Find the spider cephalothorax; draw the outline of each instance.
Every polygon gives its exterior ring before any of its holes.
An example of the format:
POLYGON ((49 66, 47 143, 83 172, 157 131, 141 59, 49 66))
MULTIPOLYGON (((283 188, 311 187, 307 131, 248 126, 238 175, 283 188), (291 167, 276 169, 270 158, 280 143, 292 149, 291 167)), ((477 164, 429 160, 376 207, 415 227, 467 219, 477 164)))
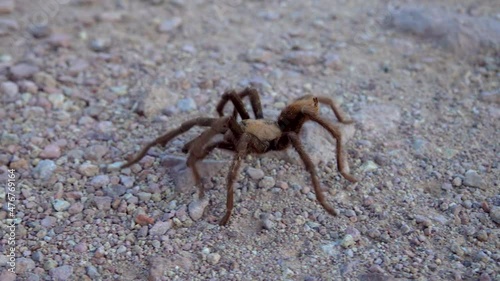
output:
POLYGON ((343 177, 352 182, 358 181, 350 174, 345 153, 342 147, 342 135, 338 125, 329 122, 319 116, 319 103, 330 106, 339 121, 345 124, 353 123, 344 118, 337 105, 329 97, 318 97, 307 95, 297 99, 284 108, 276 121, 263 119, 262 107, 258 93, 254 88, 247 88, 239 93, 233 90, 224 93, 217 107, 219 118, 196 118, 182 123, 178 128, 163 135, 146 145, 136 157, 124 164, 121 168, 128 167, 141 160, 151 147, 158 144, 165 146, 170 140, 196 126, 210 127, 197 137, 184 145, 181 151, 188 153, 187 166, 192 169, 196 185, 199 187, 199 199, 204 198, 204 190, 196 163, 204 158, 215 148, 228 150, 235 153, 227 180, 227 206, 226 213, 219 223, 224 226, 229 220, 233 207, 233 186, 238 173, 242 159, 248 154, 261 154, 271 151, 288 149, 291 145, 297 151, 311 177, 317 200, 327 212, 333 215, 337 215, 336 211, 327 203, 320 188, 320 184, 312 161, 305 151, 298 135, 306 121, 314 121, 328 131, 336 140, 337 166, 343 177), (247 95, 250 99, 255 119, 251 119, 242 101, 247 95), (232 116, 224 116, 223 110, 228 100, 234 104, 234 110, 232 116), (223 134, 223 139, 219 141, 212 141, 213 136, 223 134), (237 118, 239 114, 242 120, 238 122, 237 118))

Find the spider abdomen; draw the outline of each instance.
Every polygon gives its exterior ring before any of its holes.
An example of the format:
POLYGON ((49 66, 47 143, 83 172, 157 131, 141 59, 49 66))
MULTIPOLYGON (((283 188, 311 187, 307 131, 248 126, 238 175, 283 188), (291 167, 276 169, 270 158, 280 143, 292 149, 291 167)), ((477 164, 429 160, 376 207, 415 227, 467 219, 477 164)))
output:
POLYGON ((245 132, 253 135, 262 141, 270 141, 276 139, 280 137, 282 133, 276 121, 271 120, 259 119, 247 119, 241 121, 240 124, 243 128, 245 132))

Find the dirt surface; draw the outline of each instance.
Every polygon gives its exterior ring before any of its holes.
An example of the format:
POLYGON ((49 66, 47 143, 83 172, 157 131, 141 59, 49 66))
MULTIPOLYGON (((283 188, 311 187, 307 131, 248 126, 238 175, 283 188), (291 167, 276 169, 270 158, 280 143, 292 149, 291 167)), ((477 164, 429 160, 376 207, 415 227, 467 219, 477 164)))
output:
MULTIPOLYGON (((17 280, 482 280, 500 280, 500 194, 499 190, 500 88, 500 3, 496 1, 419 1, 419 7, 407 1, 182 1, 92 1, 59 1, 0 0, 0 113, 2 130, 0 139, 1 201, 0 280, 16 280, 9 257, 14 254, 17 280), (215 107, 222 93, 229 88, 241 89, 249 84, 260 91, 266 118, 273 119, 292 99, 308 94, 331 96, 357 124, 343 127, 349 137, 345 145, 351 172, 360 182, 353 184, 341 177, 336 168, 335 141, 317 125, 307 125, 302 138, 315 163, 329 203, 341 214, 333 218, 318 204, 307 173, 294 152, 246 157, 235 190, 235 208, 228 227, 216 225, 225 210, 225 183, 232 155, 216 152, 200 165, 209 202, 199 202, 181 147, 202 131, 196 128, 162 147, 152 148, 142 162, 122 171, 105 171, 139 150, 146 142, 196 116, 216 116, 215 107), (14 187, 8 189, 9 169, 15 169, 14 187), (11 254, 9 241, 15 241, 15 250, 11 254), (16 224, 15 234, 7 226, 16 224)), ((334 121, 334 114, 325 107, 321 114, 334 121)))

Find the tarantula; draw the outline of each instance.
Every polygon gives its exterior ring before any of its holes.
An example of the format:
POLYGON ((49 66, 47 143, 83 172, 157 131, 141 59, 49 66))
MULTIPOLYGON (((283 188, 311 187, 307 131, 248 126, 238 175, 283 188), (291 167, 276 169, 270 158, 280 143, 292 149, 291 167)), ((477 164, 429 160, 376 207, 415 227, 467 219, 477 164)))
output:
POLYGON ((239 93, 233 90, 225 91, 216 109, 220 118, 196 118, 182 123, 178 128, 160 136, 148 144, 131 160, 121 166, 121 168, 126 168, 141 160, 150 148, 158 144, 164 146, 175 137, 189 130, 194 126, 210 127, 197 137, 185 144, 181 151, 188 153, 187 164, 192 170, 195 182, 199 189, 199 199, 204 198, 204 189, 196 163, 206 157, 213 149, 217 148, 235 152, 227 180, 227 206, 225 215, 220 221, 220 226, 228 223, 233 207, 233 185, 237 177, 242 159, 248 154, 260 154, 272 151, 284 150, 293 146, 298 153, 311 177, 317 200, 327 212, 333 215, 337 215, 335 209, 328 205, 322 192, 314 164, 304 149, 299 137, 303 125, 307 120, 316 122, 329 132, 336 140, 336 146, 337 166, 342 176, 351 182, 357 182, 356 178, 350 174, 345 152, 342 147, 342 135, 338 126, 327 121, 319 116, 319 103, 330 106, 339 121, 345 124, 349 124, 353 122, 346 119, 337 106, 329 97, 306 95, 297 99, 283 109, 276 121, 264 119, 259 94, 254 88, 247 88, 239 93), (256 119, 251 120, 242 100, 248 96, 256 119), (234 106, 233 115, 224 117, 224 108, 228 101, 232 102, 234 106), (223 140, 210 142, 213 137, 218 134, 223 134, 223 140), (242 120, 237 122, 238 113, 242 120))

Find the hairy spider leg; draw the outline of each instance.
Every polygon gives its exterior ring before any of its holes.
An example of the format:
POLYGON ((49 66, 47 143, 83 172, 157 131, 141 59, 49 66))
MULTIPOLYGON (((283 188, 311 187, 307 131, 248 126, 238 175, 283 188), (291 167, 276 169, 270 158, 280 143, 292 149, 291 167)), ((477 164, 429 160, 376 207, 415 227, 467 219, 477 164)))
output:
POLYGON ((323 104, 330 106, 336 117, 341 123, 346 124, 351 124, 355 122, 353 120, 349 120, 345 117, 344 113, 340 110, 340 108, 331 98, 323 96, 318 96, 318 101, 323 104))
MULTIPOLYGON (((204 188, 201 182, 201 177, 196 164, 200 160, 206 157, 210 151, 217 147, 212 144, 206 145, 215 135, 226 133, 228 129, 232 131, 233 135, 238 138, 243 134, 243 130, 233 117, 223 117, 213 123, 213 126, 205 131, 191 142, 191 147, 189 150, 189 155, 187 161, 187 166, 191 168, 194 176, 195 182, 199 189, 199 197, 200 199, 204 197, 204 188)), ((232 151, 234 151, 234 145, 226 141, 219 142, 219 147, 224 148, 228 148, 233 147, 232 151)))
POLYGON ((343 151, 342 136, 340 128, 336 125, 330 123, 313 112, 306 110, 301 111, 312 121, 316 122, 328 131, 336 140, 336 150, 337 166, 342 176, 351 182, 357 182, 357 179, 349 173, 349 167, 346 156, 345 152, 343 151))
POLYGON ((226 208, 226 212, 222 219, 220 220, 219 225, 226 225, 231 215, 234 204, 234 194, 233 187, 239 173, 239 169, 241 164, 242 159, 248 154, 250 149, 255 152, 263 152, 268 150, 269 144, 261 141, 256 137, 251 134, 247 133, 243 133, 239 139, 236 148, 236 152, 232 162, 227 180, 227 193, 226 208))
MULTIPOLYGON (((216 109, 220 117, 224 116, 224 108, 228 101, 232 102, 234 106, 232 117, 236 120, 239 113, 242 120, 250 119, 248 112, 245 107, 242 100, 246 97, 249 96, 251 103, 252 108, 256 119, 263 119, 263 112, 261 103, 258 91, 253 88, 248 87, 239 93, 234 90, 230 90, 223 93, 221 99, 216 108, 216 109)), ((184 145, 182 149, 182 153, 187 153, 193 145, 195 138, 184 145)))
POLYGON ((165 134, 158 137, 154 140, 146 145, 134 158, 121 166, 120 168, 126 168, 140 161, 146 154, 150 148, 156 145, 160 145, 164 146, 171 140, 175 137, 181 134, 186 132, 195 126, 212 126, 212 124, 221 118, 205 118, 201 117, 199 118, 192 119, 183 123, 177 128, 165 134))
POLYGON ((290 139, 292 145, 298 153, 311 177, 317 200, 328 213, 335 216, 337 215, 337 211, 326 202, 324 195, 321 189, 317 174, 313 163, 311 159, 305 151, 303 146, 298 135, 294 132, 288 132, 283 136, 290 139))
POLYGON ((204 147, 201 156, 194 153, 190 153, 187 160, 187 166, 191 168, 192 170, 195 181, 195 183, 199 190, 199 194, 198 198, 203 199, 205 195, 203 183, 202 185, 201 181, 201 177, 197 167, 197 162, 203 160, 213 149, 217 148, 226 150, 234 152, 235 150, 234 144, 223 140, 222 141, 218 141, 210 144, 204 147))
POLYGON ((260 99, 259 94, 256 89, 250 88, 246 88, 239 93, 233 90, 226 91, 222 96, 220 101, 216 108, 220 117, 224 115, 223 111, 225 106, 229 100, 233 103, 234 107, 233 116, 237 111, 243 120, 250 119, 249 115, 243 103, 242 99, 249 95, 252 108, 256 119, 263 119, 263 114, 262 107, 260 99))
POLYGON ((327 105, 331 108, 335 115, 338 120, 342 123, 347 124, 351 124, 355 122, 351 120, 347 120, 347 119, 341 110, 337 103, 334 102, 331 98, 324 96, 314 96, 310 94, 309 95, 305 95, 300 97, 295 100, 296 101, 306 100, 314 97, 319 103, 327 105))

